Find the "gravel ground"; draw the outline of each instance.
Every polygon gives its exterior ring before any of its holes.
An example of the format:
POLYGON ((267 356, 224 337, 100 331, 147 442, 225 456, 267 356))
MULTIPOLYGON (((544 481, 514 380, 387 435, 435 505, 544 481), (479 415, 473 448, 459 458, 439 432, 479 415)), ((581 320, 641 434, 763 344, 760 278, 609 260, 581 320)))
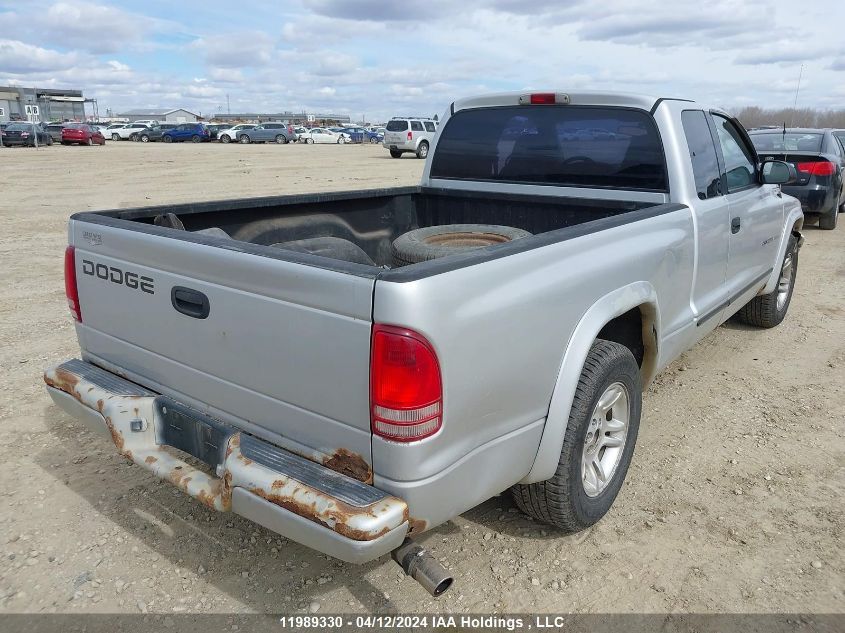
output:
POLYGON ((611 513, 591 530, 567 538, 520 515, 506 495, 491 499, 421 538, 458 576, 454 589, 435 601, 388 559, 357 567, 332 560, 231 515, 216 514, 116 455, 111 444, 89 432, 50 403, 41 379, 42 368, 78 353, 64 294, 61 265, 68 215, 75 211, 184 201, 415 184, 424 163, 410 157, 392 161, 380 146, 251 146, 134 144, 125 142, 104 146, 0 150, 0 297, 0 414, 6 450, 0 482, 0 612, 153 613, 320 611, 367 612, 843 612, 845 587, 843 544, 845 361, 845 227, 829 233, 808 225, 790 314, 780 327, 765 332, 728 322, 665 370, 646 394, 637 451, 625 485, 611 513))

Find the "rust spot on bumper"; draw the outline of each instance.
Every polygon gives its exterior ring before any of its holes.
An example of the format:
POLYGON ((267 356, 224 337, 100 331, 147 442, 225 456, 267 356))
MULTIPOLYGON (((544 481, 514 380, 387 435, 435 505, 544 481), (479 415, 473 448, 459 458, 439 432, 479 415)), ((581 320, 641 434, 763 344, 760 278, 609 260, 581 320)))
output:
POLYGON ((408 518, 409 528, 408 535, 414 534, 415 535, 425 531, 427 529, 428 525, 427 521, 410 517, 408 518))
POLYGON ((331 455, 323 460, 323 465, 335 471, 368 484, 372 483, 373 479, 373 472, 371 467, 363 457, 344 448, 340 448, 331 455))

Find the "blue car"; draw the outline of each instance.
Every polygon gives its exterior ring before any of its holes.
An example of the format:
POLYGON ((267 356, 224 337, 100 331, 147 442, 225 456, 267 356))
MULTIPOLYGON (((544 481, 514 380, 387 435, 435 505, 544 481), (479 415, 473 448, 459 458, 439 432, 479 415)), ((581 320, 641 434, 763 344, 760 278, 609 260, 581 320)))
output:
POLYGON ((199 123, 184 123, 166 131, 162 136, 162 140, 166 143, 188 141, 196 143, 211 141, 211 134, 205 126, 199 123))
POLYGON ((367 132, 364 128, 358 127, 349 127, 340 129, 340 131, 350 136, 349 142, 354 143, 361 143, 365 142, 365 140, 369 141, 368 137, 365 139, 367 132))
POLYGON ((365 141, 373 144, 382 143, 384 139, 384 130, 379 131, 367 130, 365 134, 365 141))

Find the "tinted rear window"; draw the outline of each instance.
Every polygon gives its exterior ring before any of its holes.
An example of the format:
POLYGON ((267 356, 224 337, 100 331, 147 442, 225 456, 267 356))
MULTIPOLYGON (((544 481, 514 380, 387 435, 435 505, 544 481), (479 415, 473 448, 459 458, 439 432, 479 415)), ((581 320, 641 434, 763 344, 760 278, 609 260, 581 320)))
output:
POLYGON ((665 191, 667 187, 666 171, 661 142, 654 120, 644 111, 586 106, 508 106, 504 107, 460 111, 450 118, 441 133, 431 170, 431 178, 441 178, 586 187, 609 187, 665 191))
POLYGON ((820 152, 821 150, 823 135, 819 133, 802 133, 788 132, 785 134, 781 131, 769 133, 751 133, 750 137, 755 148, 758 152, 763 151, 776 151, 780 150, 793 151, 801 151, 820 152))
POLYGON ((408 122, 404 120, 392 120, 387 123, 386 130, 393 132, 397 132, 406 131, 408 128, 408 122))

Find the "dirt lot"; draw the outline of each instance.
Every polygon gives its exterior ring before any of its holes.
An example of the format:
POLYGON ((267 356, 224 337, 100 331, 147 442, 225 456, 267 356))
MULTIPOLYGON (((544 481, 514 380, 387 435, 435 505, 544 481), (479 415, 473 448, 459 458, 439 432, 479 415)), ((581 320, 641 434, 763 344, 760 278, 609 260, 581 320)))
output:
POLYGON ((638 447, 628 480, 612 512, 591 531, 567 538, 518 514, 507 496, 496 497, 422 537, 458 576, 455 588, 435 601, 388 559, 358 568, 324 557, 231 515, 217 515, 116 455, 111 444, 89 433, 50 403, 40 376, 44 366, 78 354, 64 295, 61 266, 68 214, 75 211, 205 199, 414 184, 424 164, 410 157, 392 161, 381 147, 167 145, 122 143, 90 148, 0 149, 0 416, 5 451, 0 476, 0 598, 1 612, 265 612, 318 610, 325 612, 499 611, 582 612, 842 612, 845 605, 845 543, 842 536, 845 481, 845 227, 829 233, 806 227, 796 292, 786 322, 770 332, 727 323, 663 372, 646 396, 638 447))

